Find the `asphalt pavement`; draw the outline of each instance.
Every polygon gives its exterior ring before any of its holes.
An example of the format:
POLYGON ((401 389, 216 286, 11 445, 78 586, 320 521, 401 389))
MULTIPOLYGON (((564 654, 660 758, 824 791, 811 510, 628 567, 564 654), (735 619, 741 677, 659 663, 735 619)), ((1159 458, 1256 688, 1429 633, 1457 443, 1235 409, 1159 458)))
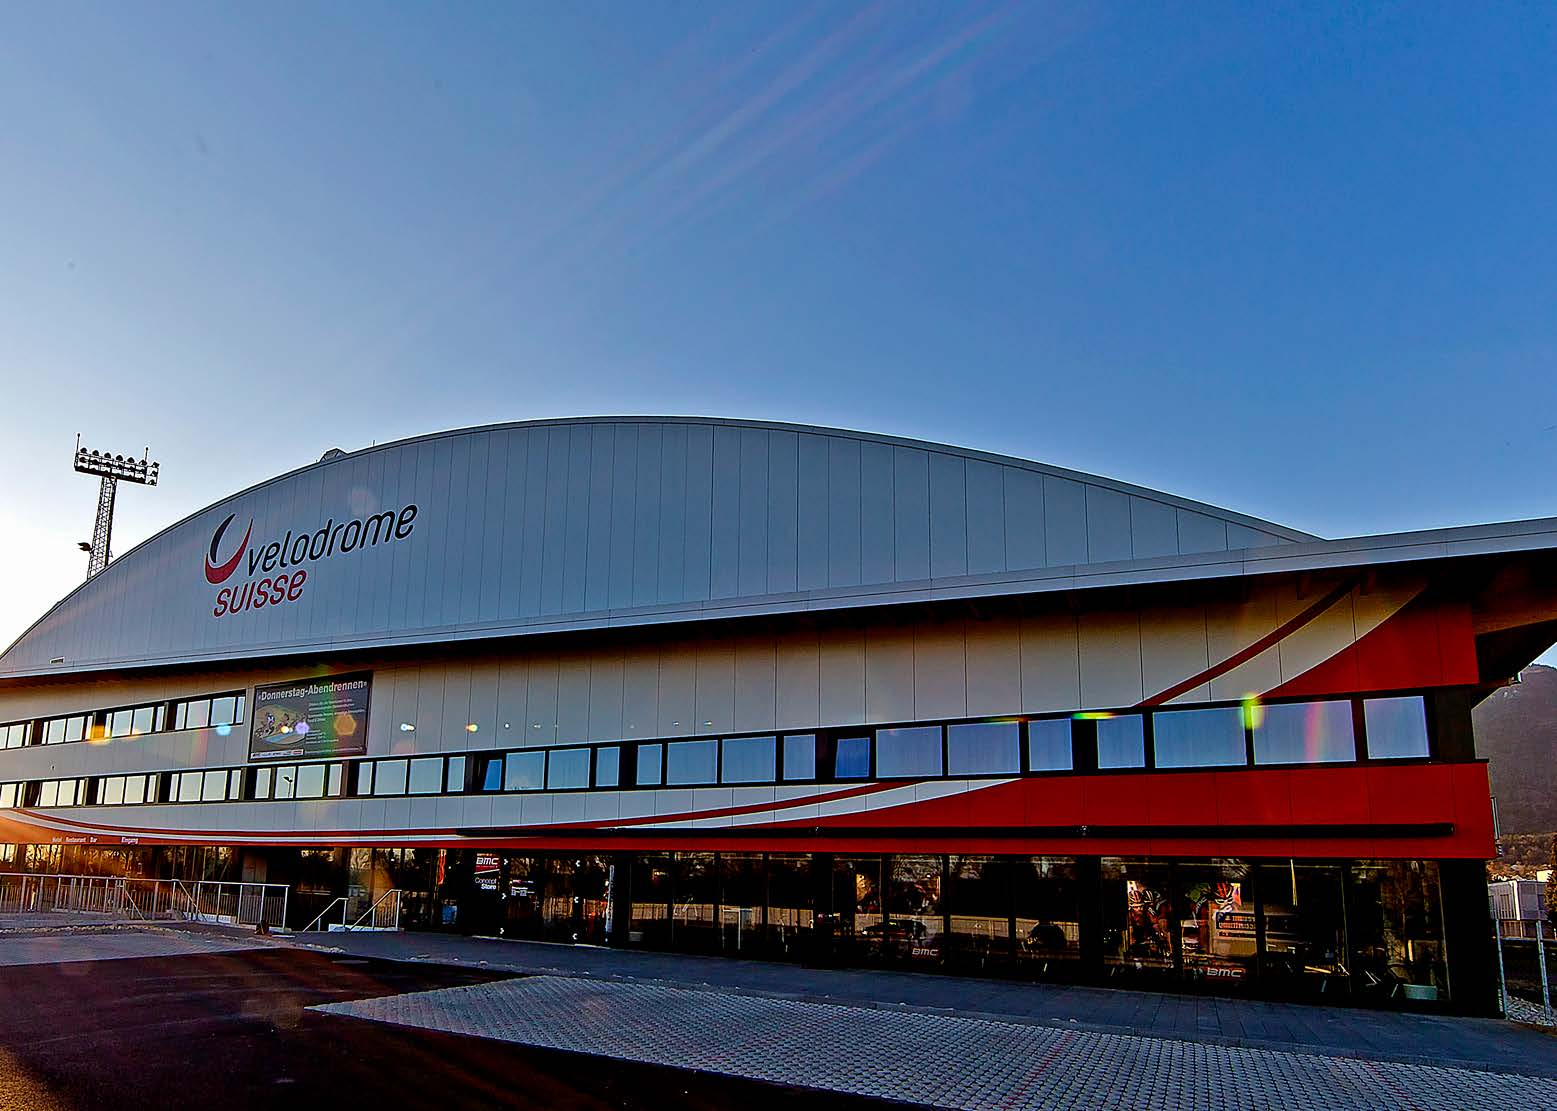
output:
MULTIPOLYGON (((507 974, 314 952, 283 945, 189 953, 187 940, 175 939, 180 955, 12 964, 0 971, 0 1108, 19 1111, 164 1111, 168 1109, 393 1108, 789 1108, 802 1098, 808 1111, 883 1106, 859 1099, 633 1062, 600 1059, 320 1013, 308 1007, 502 980, 507 974)), ((0 937, 0 948, 15 944, 37 948, 39 938, 0 937)))

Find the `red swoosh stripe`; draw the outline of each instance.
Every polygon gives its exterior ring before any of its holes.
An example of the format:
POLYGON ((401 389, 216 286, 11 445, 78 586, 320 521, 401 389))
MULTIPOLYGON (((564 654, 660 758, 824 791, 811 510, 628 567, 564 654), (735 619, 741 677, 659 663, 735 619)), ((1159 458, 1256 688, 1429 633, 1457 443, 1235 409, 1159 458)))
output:
POLYGON ((1227 673, 1315 620, 1352 591, 1361 579, 1352 576, 1282 625, 1226 659, 1140 702, 1139 707, 1152 707, 1162 705, 1192 689, 1227 673))

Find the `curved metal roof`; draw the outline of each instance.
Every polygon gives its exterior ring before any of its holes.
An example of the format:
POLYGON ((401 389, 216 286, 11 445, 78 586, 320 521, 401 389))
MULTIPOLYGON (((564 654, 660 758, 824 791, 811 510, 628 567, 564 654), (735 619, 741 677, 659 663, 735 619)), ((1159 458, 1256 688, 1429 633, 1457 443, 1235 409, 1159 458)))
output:
POLYGON ((197 512, 134 548, 57 604, 0 657, 0 677, 340 649, 860 604, 910 588, 924 595, 1032 572, 1112 566, 1315 540, 1303 532, 1165 493, 1021 459, 902 438, 783 423, 684 417, 595 417, 502 424, 430 434, 331 457, 261 483, 197 512))

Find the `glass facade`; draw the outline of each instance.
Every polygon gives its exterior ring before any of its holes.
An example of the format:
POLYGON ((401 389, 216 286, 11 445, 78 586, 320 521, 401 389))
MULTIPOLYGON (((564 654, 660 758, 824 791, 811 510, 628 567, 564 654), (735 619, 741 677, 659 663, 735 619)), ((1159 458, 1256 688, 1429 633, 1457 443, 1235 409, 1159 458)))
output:
POLYGON ((1351 703, 1343 701, 1265 704, 1251 710, 1255 764, 1320 763, 1351 761, 1357 757, 1351 703))
MULTIPOLYGON (((616 876, 626 929, 614 942, 631 946, 781 959, 927 968, 1041 980, 1191 987, 1299 998, 1433 1000, 1448 992, 1438 868, 1432 861, 1338 862, 1293 860, 1089 858, 988 854, 837 854, 662 852, 622 855, 598 873, 616 876)), ((586 915, 603 931, 605 908, 591 906, 586 915)), ((604 878, 579 899, 605 899, 604 878)))
POLYGON ((1368 755, 1370 759, 1424 758, 1429 755, 1429 742, 1424 702, 1419 696, 1365 699, 1363 703, 1368 755))
MULTIPOLYGON (((339 797, 344 783, 351 796, 627 789, 726 784, 839 783, 869 779, 927 779, 1312 764, 1432 758, 1431 741, 1424 699, 1416 695, 1204 707, 1176 707, 1143 713, 1082 713, 1071 716, 957 722, 832 732, 528 748, 505 753, 477 752, 296 765, 268 786, 251 776, 249 791, 184 800, 194 802, 339 797), (326 776, 322 792, 299 794, 297 784, 326 776)), ((48 743, 65 743, 84 730, 103 730, 100 743, 112 742, 118 729, 133 739, 143 724, 157 729, 160 704, 109 712, 101 724, 81 715, 0 726, 0 742, 15 746, 40 733, 48 743)), ((242 715, 241 696, 205 699, 211 713, 242 715)), ((93 792, 76 792, 70 805, 88 805, 93 792)), ((164 779, 181 771, 148 773, 164 779)), ((37 789, 37 780, 17 789, 37 789)))
POLYGON ((951 775, 990 775, 1015 774, 1021 771, 1020 723, 1012 721, 950 725, 947 731, 947 773, 951 775))
POLYGON ((878 730, 876 734, 876 747, 877 775, 882 778, 910 778, 935 777, 943 774, 942 753, 942 729, 938 726, 878 730))
POLYGON ((1145 766, 1145 738, 1143 718, 1137 714, 1106 717, 1096 721, 1098 768, 1105 769, 1140 768, 1145 766))
POLYGON ((1037 719, 1028 723, 1028 769, 1035 772, 1048 771, 1070 771, 1073 765, 1072 720, 1068 718, 1037 719))
POLYGON ((776 780, 776 755, 775 738, 771 736, 726 739, 722 744, 721 781, 727 783, 770 783, 776 780))
POLYGON ((1246 764, 1246 743, 1244 727, 1244 710, 1240 707, 1216 707, 1159 714, 1154 717, 1153 747, 1156 768, 1233 766, 1246 764))
MULTIPOLYGON (((344 891, 359 913, 390 888, 402 890, 407 925, 520 938, 699 952, 830 965, 854 964, 1006 977, 1429 1008, 1452 1000, 1442 877, 1435 861, 1033 856, 1020 854, 679 852, 595 853, 391 848, 267 849, 270 881, 293 885, 295 926, 305 922, 344 891)), ((179 862, 197 858, 231 870, 237 849, 183 847, 94 849, 23 845, 10 850, 16 868, 92 872, 92 854, 117 853, 111 866, 120 873, 190 875, 179 862)), ((77 780, 49 781, 50 798, 83 789, 77 780)))

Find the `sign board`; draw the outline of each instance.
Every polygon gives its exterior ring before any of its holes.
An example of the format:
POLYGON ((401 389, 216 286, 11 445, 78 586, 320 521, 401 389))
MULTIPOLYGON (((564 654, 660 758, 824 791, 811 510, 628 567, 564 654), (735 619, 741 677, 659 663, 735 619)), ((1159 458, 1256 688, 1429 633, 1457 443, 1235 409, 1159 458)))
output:
POLYGON ((366 754, 368 713, 372 674, 364 672, 255 687, 250 714, 251 727, 249 760, 300 759, 358 756, 366 754))

